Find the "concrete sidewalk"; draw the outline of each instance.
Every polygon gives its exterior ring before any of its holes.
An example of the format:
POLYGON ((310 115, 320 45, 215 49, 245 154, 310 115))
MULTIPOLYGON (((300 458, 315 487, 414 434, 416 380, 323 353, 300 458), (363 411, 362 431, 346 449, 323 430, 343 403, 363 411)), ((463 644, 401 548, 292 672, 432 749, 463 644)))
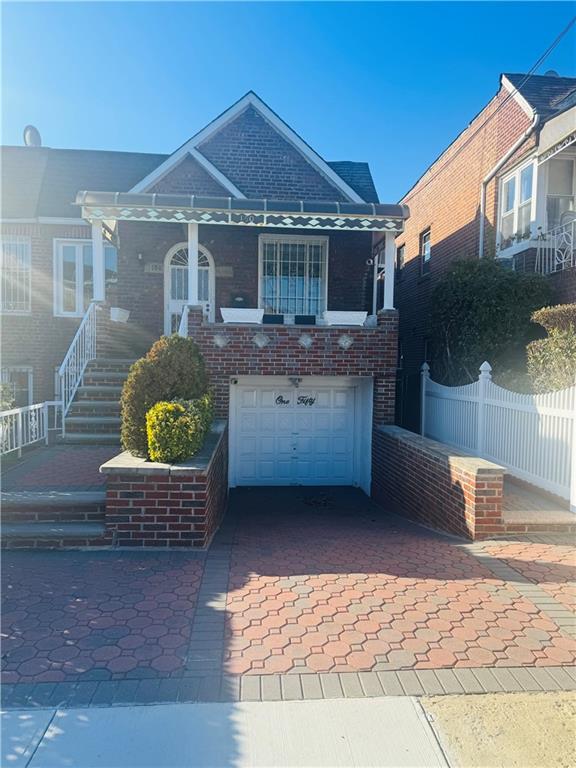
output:
POLYGON ((58 710, 14 710, 3 714, 2 765, 16 768, 181 768, 240 766, 348 766, 388 768, 415 766, 432 768, 449 766, 419 703, 412 697, 384 697, 377 699, 288 702, 207 703, 58 710))

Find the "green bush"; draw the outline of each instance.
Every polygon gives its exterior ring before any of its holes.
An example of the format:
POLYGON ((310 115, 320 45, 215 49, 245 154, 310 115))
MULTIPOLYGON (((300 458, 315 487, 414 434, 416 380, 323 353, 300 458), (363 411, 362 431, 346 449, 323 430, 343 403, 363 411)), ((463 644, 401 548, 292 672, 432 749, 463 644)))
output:
POLYGON ((528 371, 534 390, 541 393, 571 387, 576 382, 576 304, 568 304, 549 307, 544 307, 533 314, 532 319, 547 329, 548 337, 534 341, 527 346, 527 361, 528 371))
POLYGON ((14 401, 13 392, 11 387, 8 383, 0 384, 0 410, 11 410, 14 406, 14 401))
POLYGON ((199 350, 191 339, 174 335, 169 337, 163 337, 152 346, 147 355, 136 362, 131 368, 121 394, 121 413, 122 417, 121 438, 123 448, 140 457, 148 457, 148 448, 146 425, 146 414, 155 403, 170 401, 180 398, 186 400, 193 400, 206 394, 208 389, 208 380, 203 359, 199 350))
POLYGON ((148 452, 151 460, 164 463, 170 463, 183 461, 195 455, 201 448, 212 421, 213 415, 212 397, 209 393, 200 398, 190 401, 158 402, 146 413, 146 419, 148 446, 148 452))
POLYGON ((463 260, 455 262, 449 272, 439 281, 432 294, 433 375, 436 380, 452 385, 468 383, 477 379, 479 366, 487 359, 495 371, 519 372, 525 369, 525 346, 538 334, 530 321, 533 312, 550 301, 550 288, 545 277, 512 271, 490 258, 478 260, 463 260))

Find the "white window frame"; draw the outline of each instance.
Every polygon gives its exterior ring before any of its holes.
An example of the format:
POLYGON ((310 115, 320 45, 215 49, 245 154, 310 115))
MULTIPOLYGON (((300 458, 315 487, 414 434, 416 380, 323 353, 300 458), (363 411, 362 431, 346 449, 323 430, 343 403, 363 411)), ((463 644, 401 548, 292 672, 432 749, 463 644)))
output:
POLYGON ((538 167, 535 157, 533 156, 528 160, 524 161, 509 172, 500 178, 498 189, 498 213, 496 247, 497 256, 507 258, 527 249, 531 240, 535 237, 538 181, 538 167), (520 208, 527 203, 520 203, 521 185, 521 175, 524 170, 532 165, 532 185, 530 201, 530 236, 519 241, 515 240, 512 244, 505 248, 501 248, 502 236, 502 221, 504 213, 504 188, 506 183, 512 179, 515 180, 514 204, 512 210, 514 235, 518 231, 519 215, 520 208))
MULTIPOLYGON (((559 153, 548 160, 539 168, 543 178, 542 188, 543 194, 543 199, 542 204, 543 208, 542 219, 546 221, 545 229, 548 231, 553 230, 552 223, 548 221, 548 197, 557 196, 551 193, 549 189, 549 164, 555 160, 572 161, 572 198, 576 200, 576 154, 570 152, 566 154, 559 153)), ((570 197, 570 195, 560 195, 563 197, 570 197)))
MULTIPOLYGON (((89 238, 54 238, 53 245, 53 310, 54 316, 61 317, 83 317, 85 311, 83 307, 84 291, 84 281, 76 279, 76 309, 73 311, 64 311, 63 306, 62 258, 62 247, 66 245, 73 245, 77 247, 76 256, 76 269, 78 278, 78 265, 82 266, 82 252, 81 248, 84 246, 93 246, 93 241, 89 238)), ((110 243, 104 242, 104 258, 106 248, 115 247, 110 243)))
MULTIPOLYGON (((329 237, 313 236, 263 234, 259 235, 258 246, 258 307, 266 309, 263 304, 262 287, 264 244, 267 242, 294 242, 317 245, 322 245, 325 252, 324 283, 323 289, 322 302, 324 310, 328 310, 328 286, 329 264, 329 237)), ((317 317, 322 317, 322 311, 320 311, 317 317)))
POLYGON ((31 314, 32 291, 32 269, 31 238, 27 236, 7 235, 3 235, 0 239, 1 243, 0 254, 0 270, 4 271, 4 244, 14 244, 17 246, 25 246, 27 251, 27 258, 28 262, 27 269, 27 284, 28 300, 26 309, 12 309, 4 306, 3 296, 0 295, 0 311, 2 314, 19 315, 27 315, 31 314))
POLYGON ((28 401, 27 405, 31 405, 34 403, 33 382, 33 367, 26 365, 9 365, 7 366, 3 366, 0 370, 0 381, 4 384, 10 384, 10 378, 9 380, 10 373, 23 373, 27 374, 28 382, 28 401))

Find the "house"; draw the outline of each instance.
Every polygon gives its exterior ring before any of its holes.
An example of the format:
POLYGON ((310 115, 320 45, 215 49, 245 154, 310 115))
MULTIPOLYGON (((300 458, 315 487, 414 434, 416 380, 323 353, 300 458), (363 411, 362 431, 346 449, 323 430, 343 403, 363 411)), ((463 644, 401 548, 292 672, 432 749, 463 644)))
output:
POLYGON ((216 395, 218 417, 229 419, 230 485, 343 484, 371 489, 371 424, 393 422, 397 355, 397 314, 393 307, 393 279, 387 280, 382 307, 374 307, 373 233, 383 234, 390 275, 394 258, 394 238, 403 231, 408 212, 405 206, 380 204, 367 163, 327 162, 255 94, 249 92, 170 155, 43 148, 34 128, 27 131, 27 145, 2 149, 2 376, 13 388, 17 406, 57 399, 63 402, 65 440, 84 444, 119 441, 119 392, 130 363, 163 334, 178 332, 194 339, 202 349, 216 395))
POLYGON ((561 77, 550 71, 545 75, 502 74, 498 92, 462 132, 432 164, 400 201, 411 210, 404 231, 397 239, 396 272, 396 303, 400 319, 399 339, 400 355, 397 418, 400 425, 418 431, 420 371, 423 361, 431 362, 430 314, 432 290, 456 258, 496 258, 515 269, 537 271, 548 276, 558 303, 576 300, 575 214, 576 204, 576 78, 561 77))

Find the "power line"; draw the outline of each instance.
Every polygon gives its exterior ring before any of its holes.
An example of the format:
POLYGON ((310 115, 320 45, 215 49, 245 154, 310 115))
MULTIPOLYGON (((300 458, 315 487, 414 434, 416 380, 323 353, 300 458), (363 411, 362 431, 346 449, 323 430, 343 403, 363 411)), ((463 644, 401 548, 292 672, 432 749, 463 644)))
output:
MULTIPOLYGON (((445 163, 439 170, 435 173, 423 184, 416 190, 419 192, 424 189, 442 173, 450 164, 468 145, 475 137, 519 91, 533 75, 535 71, 548 57, 576 22, 576 16, 574 16, 563 30, 555 39, 534 64, 519 85, 511 91, 508 95, 494 111, 466 140, 445 163)), ((406 194, 402 199, 406 199, 416 184, 406 194)))

